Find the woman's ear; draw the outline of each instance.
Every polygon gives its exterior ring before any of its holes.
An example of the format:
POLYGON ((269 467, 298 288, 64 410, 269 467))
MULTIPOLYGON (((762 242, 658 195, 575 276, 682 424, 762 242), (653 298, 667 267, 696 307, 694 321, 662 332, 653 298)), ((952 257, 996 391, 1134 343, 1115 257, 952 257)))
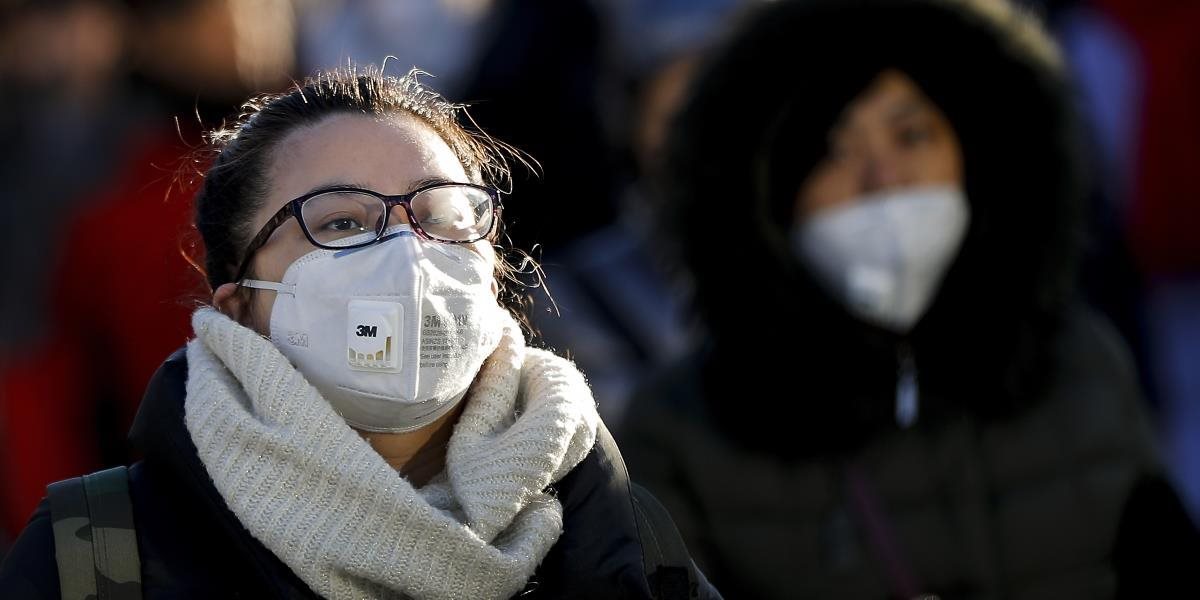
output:
POLYGON ((237 293, 239 289, 236 283, 224 283, 214 290, 212 301, 213 306, 222 313, 239 323, 244 312, 244 305, 245 299, 237 293))

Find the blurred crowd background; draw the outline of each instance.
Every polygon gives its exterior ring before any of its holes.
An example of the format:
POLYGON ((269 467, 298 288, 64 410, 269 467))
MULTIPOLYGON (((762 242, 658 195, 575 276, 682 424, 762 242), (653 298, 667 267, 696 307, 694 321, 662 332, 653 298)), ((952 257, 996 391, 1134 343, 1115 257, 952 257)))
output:
MULTIPOLYGON (((588 376, 609 428, 618 429, 632 389, 645 374, 683 354, 699 340, 683 311, 689 282, 675 276, 656 246, 652 176, 673 108, 686 90, 690 68, 751 0, 0 0, 0 329, 0 556, 52 481, 135 459, 124 439, 147 380, 161 361, 188 339, 190 310, 207 296, 202 276, 189 264, 199 252, 189 222, 205 131, 231 116, 249 94, 287 89, 293 80, 329 67, 383 62, 398 76, 414 65, 431 74, 427 82, 452 100, 464 102, 481 128, 532 156, 536 169, 517 168, 505 208, 508 237, 540 261, 553 298, 536 286, 530 315, 545 344, 572 356, 588 376)), ((1093 181, 1089 210, 1091 228, 1082 283, 1088 299, 1114 322, 1133 350, 1168 463, 1194 518, 1200 511, 1200 167, 1200 3, 1184 0, 1024 1, 1045 19, 1065 51, 1076 86, 1078 109, 1088 125, 1093 181)))

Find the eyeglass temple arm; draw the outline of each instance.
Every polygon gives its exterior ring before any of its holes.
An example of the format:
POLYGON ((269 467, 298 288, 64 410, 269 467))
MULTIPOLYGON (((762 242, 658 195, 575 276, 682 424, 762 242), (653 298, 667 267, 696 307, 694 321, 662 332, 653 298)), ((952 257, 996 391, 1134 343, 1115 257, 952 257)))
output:
POLYGON ((284 222, 295 214, 294 206, 295 201, 288 203, 270 218, 246 247, 240 266, 233 281, 238 282, 243 278, 249 266, 250 259, 258 249, 264 245, 274 231, 284 222))

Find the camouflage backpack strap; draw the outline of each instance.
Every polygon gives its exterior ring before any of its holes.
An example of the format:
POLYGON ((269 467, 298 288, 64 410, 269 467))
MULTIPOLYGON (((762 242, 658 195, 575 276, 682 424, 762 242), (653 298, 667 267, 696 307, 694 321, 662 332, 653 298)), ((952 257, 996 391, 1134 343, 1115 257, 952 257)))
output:
POLYGON ((638 484, 630 482, 639 536, 643 550, 644 570, 653 595, 658 600, 687 600, 697 597, 697 579, 693 571, 695 567, 684 542, 670 514, 650 492, 638 484))
POLYGON ((140 564, 128 485, 128 469, 123 466, 50 484, 47 489, 62 597, 67 600, 81 600, 93 598, 100 600, 137 600, 141 598, 141 581, 140 564))

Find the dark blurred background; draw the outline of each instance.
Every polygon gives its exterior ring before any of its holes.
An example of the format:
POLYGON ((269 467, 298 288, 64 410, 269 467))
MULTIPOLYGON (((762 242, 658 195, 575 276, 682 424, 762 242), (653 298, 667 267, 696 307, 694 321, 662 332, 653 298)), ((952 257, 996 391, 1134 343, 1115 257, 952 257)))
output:
MULTIPOLYGON (((466 102, 483 129, 534 157, 539 169, 515 169, 512 195, 505 198, 506 231, 513 244, 541 260, 552 297, 536 286, 530 315, 543 343, 575 359, 591 381, 604 419, 617 429, 631 389, 649 371, 683 354, 697 338, 682 310, 689 284, 674 275, 655 242, 653 186, 659 145, 695 62, 749 0, 0 0, 0 327, 0 557, 51 481, 136 459, 124 439, 144 386, 159 363, 189 337, 188 314, 208 293, 189 261, 199 257, 190 220, 204 131, 230 117, 250 93, 285 90, 293 80, 326 68, 382 62, 397 76, 415 65, 433 75, 426 81, 452 100, 466 102)), ((1089 299, 1115 322, 1133 349, 1169 465, 1195 517, 1200 514, 1200 189, 1200 3, 1184 0, 1023 2, 1042 15, 1061 42, 1077 86, 1078 109, 1089 126, 1092 171, 1091 229, 1082 284, 1089 299)))

